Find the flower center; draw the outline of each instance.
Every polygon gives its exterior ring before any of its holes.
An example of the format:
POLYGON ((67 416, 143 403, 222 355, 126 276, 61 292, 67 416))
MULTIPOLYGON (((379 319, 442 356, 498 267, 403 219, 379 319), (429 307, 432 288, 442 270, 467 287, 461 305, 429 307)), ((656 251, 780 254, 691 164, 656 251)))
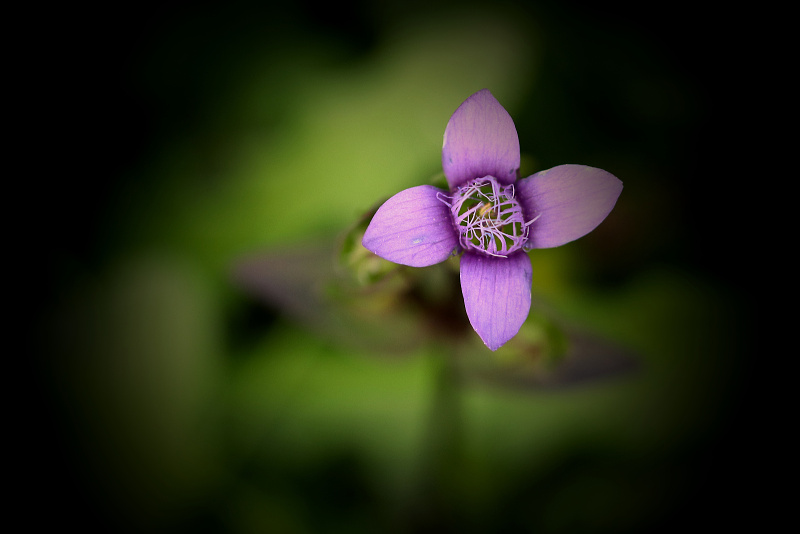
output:
POLYGON ((450 207, 461 245, 468 250, 475 250, 494 256, 504 257, 522 248, 528 238, 528 225, 534 221, 525 222, 524 215, 521 207, 514 197, 514 184, 504 186, 498 183, 494 177, 487 176, 472 181, 458 188, 450 202, 440 199, 450 207))

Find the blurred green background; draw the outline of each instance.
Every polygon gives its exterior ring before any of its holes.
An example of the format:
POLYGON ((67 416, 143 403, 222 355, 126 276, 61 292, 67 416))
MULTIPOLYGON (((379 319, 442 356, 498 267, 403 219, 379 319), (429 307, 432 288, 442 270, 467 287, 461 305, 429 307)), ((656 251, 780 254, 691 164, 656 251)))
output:
MULTIPOLYGON (((36 258, 42 274, 33 292, 37 396, 47 451, 35 457, 44 518, 103 532, 643 532, 692 524, 713 528, 729 517, 713 495, 731 505, 742 499, 731 483, 746 469, 736 460, 747 445, 732 424, 742 413, 749 337, 737 272, 728 264, 736 237, 723 210, 735 204, 716 131, 724 112, 716 75, 725 64, 708 40, 707 20, 684 17, 685 8, 659 12, 571 2, 349 2, 339 3, 149 3, 117 6, 98 25, 77 22, 52 53, 54 144, 50 156, 70 172, 49 177, 38 211, 51 228, 36 258), (367 334, 349 322, 337 335, 236 283, 235 267, 241 259, 304 250, 319 263, 347 230, 375 204, 440 172, 441 137, 449 116, 466 97, 488 87, 514 118, 529 173, 567 162, 598 166, 618 176, 626 186, 613 213, 594 233, 562 248, 532 252, 534 303, 624 349, 636 361, 635 369, 547 388, 457 380, 441 369, 450 344, 403 331, 414 343, 401 352, 356 342, 367 334)), ((332 256, 296 276, 303 283, 333 268, 332 256)), ((280 286, 285 267, 263 275, 280 286)))

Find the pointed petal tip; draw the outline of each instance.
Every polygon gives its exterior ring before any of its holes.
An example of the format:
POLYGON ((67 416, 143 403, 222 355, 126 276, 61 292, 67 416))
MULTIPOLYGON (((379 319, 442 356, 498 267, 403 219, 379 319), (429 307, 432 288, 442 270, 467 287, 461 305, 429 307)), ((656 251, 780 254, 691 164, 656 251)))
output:
POLYGON ((494 352, 504 345, 506 342, 510 340, 511 339, 500 342, 494 341, 488 341, 482 338, 481 339, 485 346, 494 352))

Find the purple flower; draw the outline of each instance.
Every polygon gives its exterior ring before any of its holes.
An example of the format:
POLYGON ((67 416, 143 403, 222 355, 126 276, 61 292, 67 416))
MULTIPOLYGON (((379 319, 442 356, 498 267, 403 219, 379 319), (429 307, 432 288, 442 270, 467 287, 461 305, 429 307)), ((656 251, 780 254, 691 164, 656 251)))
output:
POLYGON ((494 351, 516 335, 529 313, 531 301, 531 262, 525 250, 559 246, 581 237, 596 228, 612 210, 622 190, 622 182, 605 170, 579 165, 561 165, 519 180, 520 150, 517 132, 511 117, 487 89, 471 95, 452 115, 443 134, 442 164, 450 192, 428 185, 415 186, 395 194, 377 210, 361 242, 368 250, 392 262, 417 267, 434 265, 461 251, 460 280, 467 314, 472 326, 489 348, 494 351))

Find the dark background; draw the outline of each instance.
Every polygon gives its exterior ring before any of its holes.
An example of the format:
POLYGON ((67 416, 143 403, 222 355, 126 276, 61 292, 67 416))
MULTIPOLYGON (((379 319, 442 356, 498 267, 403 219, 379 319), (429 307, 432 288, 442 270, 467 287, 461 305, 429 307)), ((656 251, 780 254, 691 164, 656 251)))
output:
MULTIPOLYGON (((238 2, 224 4, 168 2, 123 4, 101 10, 74 8, 51 11, 41 24, 32 24, 27 43, 37 60, 26 63, 36 110, 24 126, 38 146, 31 179, 20 180, 36 236, 24 241, 26 291, 19 307, 34 362, 28 405, 36 415, 22 416, 31 455, 19 494, 34 510, 27 514, 31 523, 51 522, 99 531, 236 531, 212 503, 224 501, 211 492, 176 523, 132 523, 105 498, 105 489, 90 475, 93 451, 80 436, 81 408, 65 404, 56 355, 47 325, 62 296, 84 281, 94 279, 147 238, 136 233, 140 216, 131 189, 159 191, 160 174, 150 172, 179 140, 207 138, 231 125, 214 113, 252 57, 268 57, 281 77, 282 59, 307 42, 333 51, 320 62, 344 73, 373 54, 389 28, 434 22, 466 9, 464 2, 289 4, 238 2)), ((712 309, 727 308, 723 319, 709 318, 709 346, 721 347, 714 360, 721 393, 712 387, 715 409, 706 428, 675 446, 669 457, 693 475, 668 497, 669 505, 627 526, 592 527, 582 524, 562 531, 646 531, 728 527, 760 518, 753 505, 759 494, 751 477, 757 473, 763 424, 752 400, 762 393, 761 367, 752 350, 749 284, 741 282, 749 271, 743 219, 748 200, 737 185, 743 155, 737 149, 743 107, 738 89, 743 67, 750 59, 731 16, 687 3, 630 7, 627 3, 542 2, 493 4, 489 10, 517 10, 536 20, 536 41, 541 47, 537 77, 513 113, 524 152, 534 153, 539 169, 581 160, 614 171, 627 183, 618 219, 609 220, 617 238, 588 242, 580 253, 594 268, 575 268, 579 282, 597 291, 617 292, 636 274, 657 266, 675 270, 721 302, 712 309), (631 186, 622 173, 635 168, 643 178, 631 186)), ((626 453, 612 447, 607 454, 588 444, 523 491, 509 491, 508 510, 545 505, 525 502, 567 486, 573 472, 620 473, 646 478, 626 453)), ((334 516, 359 501, 359 489, 339 491, 351 466, 345 461, 286 475, 310 515, 334 516)), ((495 524, 500 532, 533 526, 500 509, 495 524)), ((312 531, 329 531, 324 522, 313 522, 312 531)))

